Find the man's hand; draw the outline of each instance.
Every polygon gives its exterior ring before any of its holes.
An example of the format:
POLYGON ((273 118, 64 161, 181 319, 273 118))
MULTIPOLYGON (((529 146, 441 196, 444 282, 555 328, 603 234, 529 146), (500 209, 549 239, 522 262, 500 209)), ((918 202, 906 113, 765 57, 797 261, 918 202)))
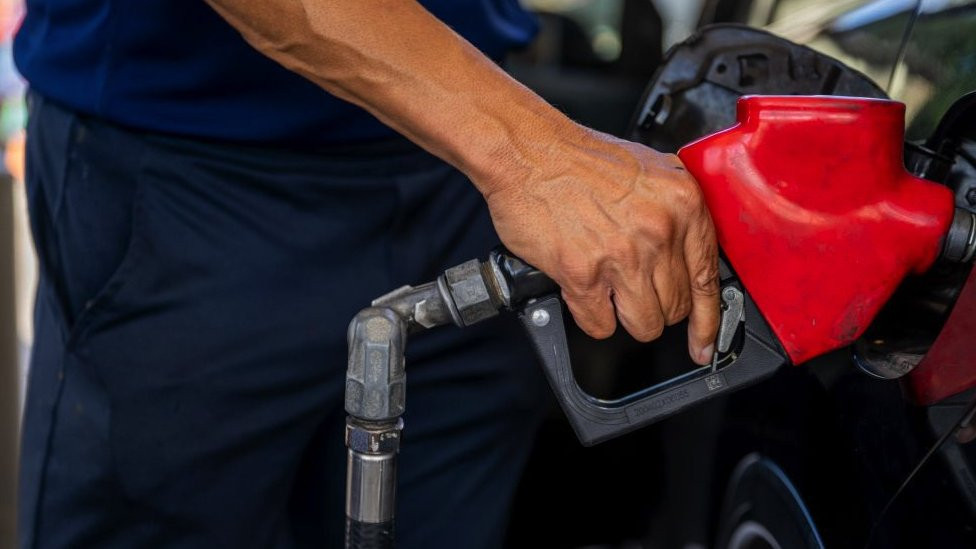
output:
POLYGON ((614 331, 615 315, 637 340, 656 338, 663 327, 691 314, 689 347, 693 359, 702 364, 709 360, 718 322, 715 236, 695 182, 685 173, 676 158, 579 127, 515 80, 412 0, 206 0, 257 49, 335 95, 362 107, 424 148, 466 173, 487 199, 498 233, 509 248, 559 282, 576 322, 592 336, 605 337, 614 331))
POLYGON ((657 338, 666 325, 672 325, 690 315, 689 351, 693 360, 704 365, 711 360, 718 321, 717 251, 713 227, 698 186, 674 155, 668 155, 580 127, 574 132, 560 134, 544 159, 540 158, 528 180, 513 181, 508 174, 520 172, 501 165, 485 193, 496 228, 505 245, 514 253, 546 273, 560 285, 565 300, 578 325, 592 337, 604 338, 614 333, 616 318, 633 337, 643 342, 657 338))

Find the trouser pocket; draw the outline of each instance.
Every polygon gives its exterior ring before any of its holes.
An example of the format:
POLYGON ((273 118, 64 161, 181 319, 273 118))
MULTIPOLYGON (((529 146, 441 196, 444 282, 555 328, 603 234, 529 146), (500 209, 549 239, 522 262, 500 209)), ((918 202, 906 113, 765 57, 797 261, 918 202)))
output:
POLYGON ((95 123, 57 107, 35 95, 31 97, 28 127, 26 183, 32 230, 42 274, 50 294, 45 301, 56 309, 64 341, 70 345, 82 335, 93 317, 108 304, 125 283, 140 255, 138 230, 141 165, 146 147, 131 135, 112 127, 95 123))

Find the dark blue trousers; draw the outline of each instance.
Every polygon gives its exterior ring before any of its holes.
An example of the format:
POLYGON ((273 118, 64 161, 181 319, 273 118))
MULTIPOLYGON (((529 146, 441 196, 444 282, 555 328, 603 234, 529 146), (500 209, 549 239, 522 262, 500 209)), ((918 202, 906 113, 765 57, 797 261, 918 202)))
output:
MULTIPOLYGON (((481 197, 459 172, 403 141, 318 152, 300 152, 146 135, 73 114, 36 96, 31 99, 27 152, 27 182, 32 227, 41 267, 21 466, 21 548, 317 548, 341 546, 345 461, 342 398, 348 321, 370 300, 398 286, 431 280, 444 268, 485 254, 497 240, 481 197)), ((469 329, 444 328, 413 337, 408 347, 406 428, 401 453, 397 523, 400 548, 497 547, 502 543, 509 505, 548 397, 542 378, 515 319, 501 318, 469 329)))

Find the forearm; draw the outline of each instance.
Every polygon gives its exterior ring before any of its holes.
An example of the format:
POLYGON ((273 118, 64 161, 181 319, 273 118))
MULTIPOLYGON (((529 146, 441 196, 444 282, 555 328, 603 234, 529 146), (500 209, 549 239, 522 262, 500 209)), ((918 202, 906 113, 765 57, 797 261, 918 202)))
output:
POLYGON ((608 337, 616 327, 615 315, 633 336, 644 341, 657 336, 663 327, 689 315, 690 355, 701 364, 709 363, 718 322, 715 237, 699 189, 676 158, 578 126, 513 79, 413 0, 207 0, 257 49, 339 97, 359 105, 396 130, 466 173, 485 197, 498 235, 509 249, 551 276, 561 287, 566 303, 580 327, 595 337, 608 337))
POLYGON ((539 157, 550 153, 554 135, 569 138, 583 131, 548 104, 509 77, 492 62, 413 0, 206 0, 257 49, 288 68, 308 78, 331 93, 364 108, 391 127, 469 175, 483 193, 490 194, 493 186, 523 176, 525 181, 533 178, 530 172, 539 157), (506 174, 504 178, 494 177, 499 171, 506 174))

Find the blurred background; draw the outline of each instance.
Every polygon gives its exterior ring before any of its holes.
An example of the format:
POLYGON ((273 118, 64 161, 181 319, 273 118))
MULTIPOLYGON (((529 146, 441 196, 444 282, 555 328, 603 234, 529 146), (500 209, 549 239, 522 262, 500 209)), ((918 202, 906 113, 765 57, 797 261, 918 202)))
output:
POLYGON ((738 23, 758 27, 831 56, 874 79, 892 97, 908 104, 909 139, 924 137, 952 101, 966 91, 973 89, 976 36, 971 30, 976 13, 970 0, 524 0, 525 4, 539 12, 543 29, 532 48, 510 59, 508 66, 513 74, 576 119, 606 132, 623 133, 645 86, 668 48, 687 38, 701 26, 716 23, 738 23))
MULTIPOLYGON (((670 46, 688 38, 702 25, 730 22, 756 26, 829 54, 868 75, 894 98, 907 103, 909 139, 926 137, 949 104, 961 94, 976 87, 976 1, 954 0, 522 0, 540 15, 542 32, 530 48, 511 57, 505 65, 510 72, 577 121, 617 135, 624 134, 645 87, 670 46)), ((519 497, 510 538, 511 547, 613 547, 670 546, 660 520, 663 496, 655 494, 666 469, 661 447, 669 429, 681 429, 680 423, 671 422, 584 452, 559 414, 555 412, 542 433, 519 497), (541 521, 537 509, 547 509, 541 521)), ((21 14, 20 0, 0 0, 0 143, 5 154, 0 182, 0 548, 13 547, 16 437, 31 339, 30 319, 36 269, 29 239, 22 186, 23 89, 10 60, 10 41, 21 14)), ((633 375, 597 357, 588 374, 593 393, 612 395, 624 392, 633 375)), ((706 527, 700 535, 702 546, 707 545, 706 527)), ((687 529, 702 528, 692 522, 687 529)))
POLYGON ((17 439, 21 401, 25 384, 27 351, 30 339, 29 322, 32 300, 34 261, 27 232, 22 180, 23 135, 21 130, 24 121, 23 86, 13 67, 11 51, 12 38, 21 17, 22 0, 0 0, 0 145, 3 161, 0 165, 0 548, 14 548, 16 512, 15 508, 17 439))

